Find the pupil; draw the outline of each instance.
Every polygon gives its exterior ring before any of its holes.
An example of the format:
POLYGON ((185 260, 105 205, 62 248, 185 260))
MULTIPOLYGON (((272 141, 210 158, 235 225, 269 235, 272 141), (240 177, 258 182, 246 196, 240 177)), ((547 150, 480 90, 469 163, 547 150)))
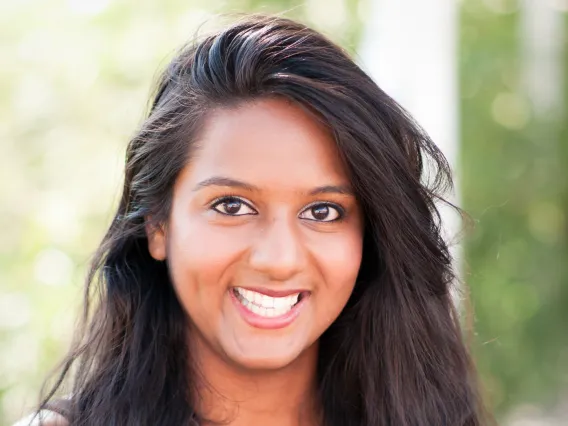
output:
POLYGON ((225 206, 225 211, 230 214, 234 214, 238 212, 240 210, 241 202, 237 200, 232 200, 234 201, 228 201, 225 206))
POLYGON ((314 217, 319 220, 324 220, 322 219, 328 218, 327 217, 329 213, 329 207, 324 205, 323 206, 319 206, 312 208, 312 212, 314 217))

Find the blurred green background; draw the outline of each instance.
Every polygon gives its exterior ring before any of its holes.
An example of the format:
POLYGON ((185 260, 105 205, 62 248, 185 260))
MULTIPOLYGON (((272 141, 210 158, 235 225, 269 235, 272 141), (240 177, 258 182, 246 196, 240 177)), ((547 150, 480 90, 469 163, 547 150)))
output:
MULTIPOLYGON (((356 52, 368 12, 368 0, 309 0, 305 1, 265 0, 235 0, 219 2, 200 0, 22 0, 0 2, 0 224, 0 425, 9 425, 34 405, 44 376, 57 364, 68 345, 80 303, 83 278, 90 258, 105 230, 118 195, 126 143, 143 116, 153 79, 179 44, 187 41, 202 23, 216 13, 252 11, 285 13, 322 31, 352 52, 356 52)), ((568 117, 562 103, 568 98, 565 84, 556 85, 561 103, 540 114, 523 89, 519 27, 521 2, 502 0, 463 0, 459 4, 460 161, 456 171, 460 180, 462 204, 475 221, 475 228, 465 240, 466 281, 470 288, 475 316, 473 346, 487 398, 502 425, 547 426, 568 424, 568 143, 568 117)), ((550 1, 565 22, 568 1, 550 1)), ((562 52, 560 80, 566 80, 568 60, 562 52)), ((562 34, 563 53, 568 42, 562 34)))

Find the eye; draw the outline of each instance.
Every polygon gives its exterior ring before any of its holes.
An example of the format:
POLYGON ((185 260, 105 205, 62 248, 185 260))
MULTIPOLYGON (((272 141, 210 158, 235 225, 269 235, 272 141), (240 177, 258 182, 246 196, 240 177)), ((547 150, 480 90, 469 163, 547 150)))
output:
POLYGON ((332 222, 337 221, 343 218, 344 214, 344 210, 339 206, 333 204, 327 203, 318 203, 310 206, 300 213, 300 218, 314 221, 323 222, 332 222))
POLYGON ((219 199, 214 202, 211 207, 214 210, 222 214, 232 216, 254 215, 258 214, 250 205, 243 200, 237 197, 231 196, 227 196, 219 199))

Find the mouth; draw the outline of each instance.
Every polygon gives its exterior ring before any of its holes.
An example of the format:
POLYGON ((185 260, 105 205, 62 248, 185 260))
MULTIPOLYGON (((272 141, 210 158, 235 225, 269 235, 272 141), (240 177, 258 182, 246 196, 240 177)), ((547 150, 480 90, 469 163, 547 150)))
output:
POLYGON ((239 287, 235 287, 230 290, 232 298, 245 320, 250 324, 259 328, 280 328, 289 324, 298 316, 300 309, 305 303, 309 297, 310 292, 306 291, 299 291, 292 293, 277 295, 269 295, 252 290, 239 287))

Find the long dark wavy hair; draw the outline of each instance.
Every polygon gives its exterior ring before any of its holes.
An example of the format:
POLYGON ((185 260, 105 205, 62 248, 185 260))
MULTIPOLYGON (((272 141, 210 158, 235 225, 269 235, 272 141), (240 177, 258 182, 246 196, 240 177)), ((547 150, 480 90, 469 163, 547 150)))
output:
POLYGON ((166 262, 155 261, 149 254, 145 228, 148 218, 167 225, 174 183, 181 169, 191 158, 191 147, 206 116, 214 109, 272 97, 286 98, 305 108, 331 130, 365 216, 363 259, 354 291, 341 315, 321 337, 318 365, 318 387, 325 426, 474 426, 484 424, 473 365, 468 354, 450 292, 455 279, 448 247, 442 238, 440 219, 435 203, 452 184, 448 163, 436 146, 404 110, 372 81, 339 46, 312 29, 284 18, 248 14, 218 32, 199 39, 180 50, 159 79, 149 113, 127 147, 123 193, 116 213, 94 259, 86 281, 84 322, 56 380, 40 406, 45 409, 64 388, 71 394, 69 414, 71 426, 199 425, 200 415, 191 403, 197 386, 187 342, 188 319, 173 291, 166 262), (433 179, 421 179, 426 169, 433 179))

